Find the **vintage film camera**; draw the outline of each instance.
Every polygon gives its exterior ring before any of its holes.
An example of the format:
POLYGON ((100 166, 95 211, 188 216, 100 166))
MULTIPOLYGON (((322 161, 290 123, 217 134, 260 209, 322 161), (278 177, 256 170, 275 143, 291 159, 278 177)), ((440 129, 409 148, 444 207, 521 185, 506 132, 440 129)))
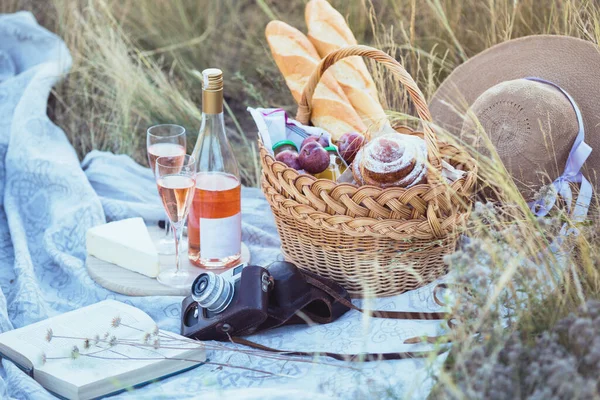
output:
POLYGON ((240 265, 220 274, 206 272, 199 275, 192 284, 191 293, 182 303, 182 335, 202 340, 217 339, 226 340, 229 334, 242 335, 252 333, 254 329, 268 318, 268 294, 273 282, 267 269, 257 266, 248 266, 240 265))
POLYGON ((349 296, 346 290, 331 280, 301 269, 289 262, 277 261, 265 268, 258 266, 239 266, 219 275, 209 272, 199 275, 192 285, 191 294, 183 300, 181 330, 182 335, 199 340, 227 340, 231 337, 248 335, 260 330, 269 329, 283 325, 304 324, 310 321, 317 323, 329 323, 348 311, 349 296))

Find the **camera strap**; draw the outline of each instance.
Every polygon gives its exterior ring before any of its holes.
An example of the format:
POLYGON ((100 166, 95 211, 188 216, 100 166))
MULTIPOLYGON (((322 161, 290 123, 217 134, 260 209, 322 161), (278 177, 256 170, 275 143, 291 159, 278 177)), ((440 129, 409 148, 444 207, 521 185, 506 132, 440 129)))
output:
POLYGON ((346 298, 341 296, 329 287, 318 280, 306 274, 305 276, 306 281, 312 285, 327 293, 337 301, 343 305, 350 309, 355 310, 373 317, 380 318, 398 319, 419 320, 441 320, 449 318, 450 314, 443 312, 421 312, 399 311, 364 310, 354 305, 351 301, 346 298))
MULTIPOLYGON (((428 357, 433 353, 430 351, 426 351, 382 353, 369 353, 343 354, 328 352, 312 352, 283 350, 270 347, 239 337, 229 336, 231 342, 264 351, 273 352, 284 355, 297 356, 327 356, 341 361, 358 362, 363 362, 385 360, 396 360, 414 358, 424 358, 428 357)), ((448 319, 448 323, 451 329, 454 326, 450 314, 443 312, 422 312, 365 310, 356 306, 347 298, 342 296, 329 286, 307 274, 303 274, 307 282, 326 293, 338 302, 349 309, 355 310, 373 317, 378 318, 413 320, 441 320, 448 319)), ((427 337, 423 340, 420 336, 404 340, 405 344, 419 343, 425 341, 429 343, 448 342, 441 337, 427 337)), ((437 304, 443 305, 437 297, 437 292, 434 290, 434 298, 437 304)), ((449 349, 446 347, 435 351, 439 354, 445 352, 449 349)))
POLYGON ((337 360, 351 362, 368 362, 386 360, 396 360, 416 358, 426 358, 434 354, 441 354, 449 350, 447 347, 438 350, 432 351, 400 352, 392 353, 367 353, 345 354, 326 352, 287 351, 274 348, 259 344, 255 342, 239 337, 230 337, 231 342, 247 346, 259 350, 276 353, 289 356, 308 356, 312 357, 319 356, 326 356, 337 360))

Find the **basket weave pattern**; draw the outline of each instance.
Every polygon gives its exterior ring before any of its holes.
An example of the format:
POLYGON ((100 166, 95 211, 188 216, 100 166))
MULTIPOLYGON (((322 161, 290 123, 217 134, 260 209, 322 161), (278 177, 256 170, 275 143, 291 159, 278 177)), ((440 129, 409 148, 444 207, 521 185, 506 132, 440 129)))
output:
POLYGON ((413 79, 395 59, 376 49, 365 46, 350 46, 331 53, 322 60, 305 87, 296 119, 306 125, 310 118, 310 101, 320 77, 327 68, 342 58, 358 55, 368 57, 385 64, 406 88, 412 99, 423 125, 423 133, 412 133, 423 136, 428 152, 428 182, 407 189, 398 187, 384 189, 377 187, 342 184, 299 173, 274 159, 270 152, 259 142, 262 170, 262 189, 273 211, 286 259, 323 276, 330 277, 342 285, 355 297, 367 295, 392 295, 416 288, 433 280, 445 272, 443 257, 454 250, 457 234, 464 225, 470 211, 470 196, 476 175, 476 166, 473 159, 457 147, 438 142, 432 127, 430 114, 423 96, 413 79), (449 186, 441 177, 441 159, 467 173, 449 186))

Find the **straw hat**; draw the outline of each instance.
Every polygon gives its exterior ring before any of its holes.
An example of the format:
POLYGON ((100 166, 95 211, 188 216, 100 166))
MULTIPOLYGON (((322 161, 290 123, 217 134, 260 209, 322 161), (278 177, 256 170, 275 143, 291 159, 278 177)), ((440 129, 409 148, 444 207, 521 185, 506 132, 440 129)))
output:
MULTIPOLYGON (((582 172, 597 190, 600 182, 600 103, 600 48, 591 42, 564 36, 540 35, 511 40, 490 48, 472 58, 454 70, 438 89, 434 95, 429 106, 434 122, 455 135, 467 139, 472 133, 477 132, 475 120, 479 122, 489 137, 499 156, 525 198, 530 200, 535 190, 561 176, 578 133, 579 126, 574 108, 567 96, 553 85, 544 82, 522 79, 529 77, 537 77, 555 84, 571 96, 582 114, 585 133, 585 142, 595 149, 585 162, 582 172)), ((481 149, 484 141, 480 139, 471 144, 481 149)))

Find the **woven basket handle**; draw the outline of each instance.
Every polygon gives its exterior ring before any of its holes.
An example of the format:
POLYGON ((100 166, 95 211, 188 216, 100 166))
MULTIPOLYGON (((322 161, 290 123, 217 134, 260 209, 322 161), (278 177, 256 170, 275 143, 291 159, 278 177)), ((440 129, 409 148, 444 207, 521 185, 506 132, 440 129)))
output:
POLYGON ((432 128, 432 120, 429 109, 425 100, 424 96, 411 76, 400 63, 383 51, 368 46, 360 45, 354 45, 339 49, 330 53, 324 58, 320 62, 316 69, 310 77, 302 93, 302 96, 298 106, 298 110, 296 118, 299 122, 306 125, 309 123, 311 114, 311 103, 314 92, 319 81, 324 72, 332 65, 344 58, 354 56, 363 56, 374 60, 385 65, 392 73, 406 88, 416 108, 418 116, 423 121, 424 137, 426 144, 429 165, 439 173, 437 174, 428 174, 428 181, 431 185, 436 179, 434 175, 438 175, 441 171, 441 166, 439 149, 436 136, 432 128))

